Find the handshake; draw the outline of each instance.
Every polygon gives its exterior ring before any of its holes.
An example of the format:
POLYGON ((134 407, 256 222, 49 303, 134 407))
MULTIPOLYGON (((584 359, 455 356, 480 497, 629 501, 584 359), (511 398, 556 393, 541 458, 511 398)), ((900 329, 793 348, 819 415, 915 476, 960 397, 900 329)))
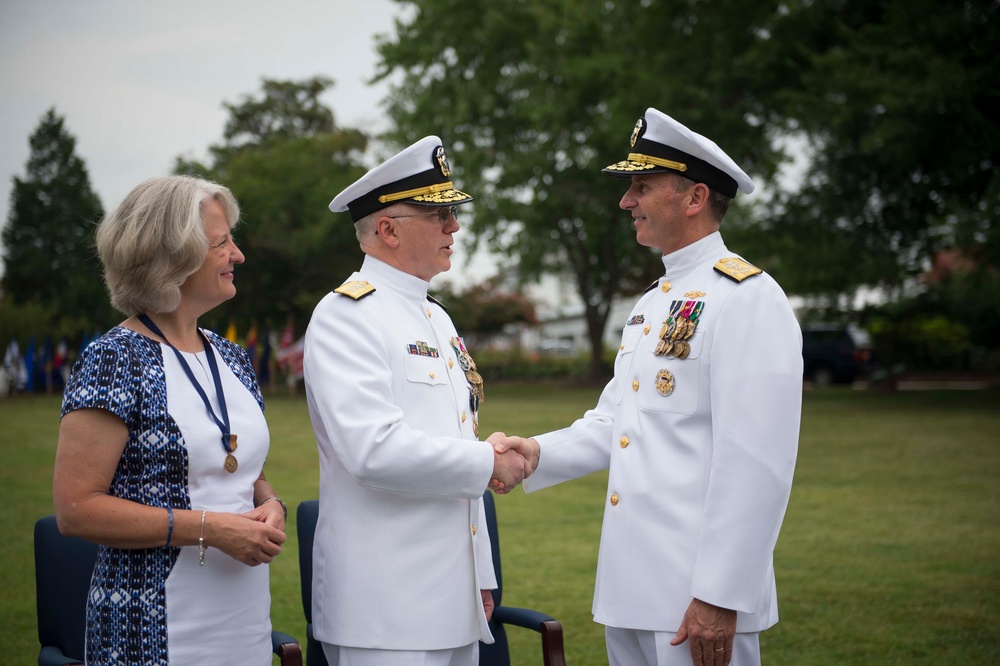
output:
POLYGON ((494 446, 494 464, 493 473, 488 487, 498 494, 506 494, 531 475, 537 467, 540 454, 539 444, 535 439, 512 436, 508 436, 501 432, 495 432, 487 438, 487 442, 494 446))

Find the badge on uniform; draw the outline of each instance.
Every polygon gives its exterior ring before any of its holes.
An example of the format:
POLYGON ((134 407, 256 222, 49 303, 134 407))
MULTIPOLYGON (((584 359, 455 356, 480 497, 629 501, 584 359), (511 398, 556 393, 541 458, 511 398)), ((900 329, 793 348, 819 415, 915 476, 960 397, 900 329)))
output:
POLYGON ((407 345, 408 354, 435 358, 439 358, 439 353, 437 349, 429 346, 426 342, 418 341, 415 343, 411 343, 407 345))
POLYGON ((659 335, 660 339, 653 351, 653 355, 662 356, 672 355, 679 359, 687 358, 691 350, 690 345, 687 341, 693 336, 698 324, 705 302, 690 300, 686 301, 676 300, 671 305, 668 317, 661 328, 659 335))
POLYGON ((485 400, 484 384, 482 376, 477 372, 476 365, 464 344, 462 337, 451 337, 451 344, 456 353, 459 365, 464 372, 469 383, 470 397, 470 408, 473 414, 473 423, 474 433, 478 439, 479 434, 478 419, 478 411, 480 406, 485 400))
POLYGON ((632 317, 628 320, 626 325, 629 326, 636 325, 644 323, 644 314, 639 314, 632 317))
POLYGON ((663 369, 657 373, 655 385, 657 391, 660 395, 665 397, 670 395, 673 391, 675 387, 675 378, 669 370, 663 369))

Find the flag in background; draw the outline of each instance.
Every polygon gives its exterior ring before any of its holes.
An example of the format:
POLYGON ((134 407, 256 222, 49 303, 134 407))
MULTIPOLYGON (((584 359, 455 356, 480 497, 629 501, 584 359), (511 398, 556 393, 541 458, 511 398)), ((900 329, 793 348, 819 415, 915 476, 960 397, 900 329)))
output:
POLYGON ((55 349, 53 360, 52 375, 52 381, 55 389, 62 390, 68 378, 68 338, 64 335, 55 349))
POLYGON ((18 343, 16 338, 12 337, 5 354, 4 359, 4 367, 7 373, 7 377, 10 384, 9 388, 14 391, 21 391, 25 390, 27 383, 27 376, 24 359, 21 355, 18 343))
POLYGON ((238 343, 238 336, 237 329, 235 323, 231 321, 227 329, 225 336, 227 340, 234 343, 238 343))
POLYGON ((247 334, 245 346, 250 361, 251 367, 255 367, 255 361, 258 343, 258 331, 256 321, 254 321, 251 326, 247 334))
POLYGON ((26 381, 25 385, 27 393, 33 393, 35 386, 35 350, 36 346, 35 337, 31 335, 25 354, 25 367, 26 381))
POLYGON ((287 373, 289 380, 293 381, 302 377, 303 373, 304 337, 296 341, 294 337, 294 329, 293 322, 290 318, 281 338, 280 344, 276 356, 278 366, 287 373))
POLYGON ((261 340, 261 346, 260 361, 257 367, 257 373, 258 381, 261 386, 268 385, 270 381, 271 340, 271 330, 267 328, 264 335, 261 340))
POLYGON ((55 351, 53 343, 50 336, 46 335, 44 339, 40 369, 41 389, 50 393, 54 386, 53 375, 53 362, 55 355, 55 351))

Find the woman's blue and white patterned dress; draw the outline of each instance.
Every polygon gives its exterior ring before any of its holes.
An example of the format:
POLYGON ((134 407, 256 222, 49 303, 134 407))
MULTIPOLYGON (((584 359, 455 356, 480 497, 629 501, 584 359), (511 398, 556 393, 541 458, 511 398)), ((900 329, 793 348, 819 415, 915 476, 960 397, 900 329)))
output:
MULTIPOLYGON (((152 506, 242 513, 253 509, 253 486, 263 467, 270 446, 261 393, 245 351, 213 333, 204 331, 218 360, 233 433, 238 434, 238 470, 232 475, 223 469, 225 455, 219 430, 173 353, 165 345, 123 327, 116 327, 87 347, 75 364, 64 394, 62 413, 88 408, 105 409, 125 422, 129 436, 109 489, 111 495, 152 506)), ((270 598, 267 566, 249 567, 212 548, 208 549, 204 567, 198 565, 198 547, 162 547, 130 550, 100 546, 87 607, 87 664, 270 664, 270 598)), ((219 415, 216 393, 204 353, 184 355, 219 415)))

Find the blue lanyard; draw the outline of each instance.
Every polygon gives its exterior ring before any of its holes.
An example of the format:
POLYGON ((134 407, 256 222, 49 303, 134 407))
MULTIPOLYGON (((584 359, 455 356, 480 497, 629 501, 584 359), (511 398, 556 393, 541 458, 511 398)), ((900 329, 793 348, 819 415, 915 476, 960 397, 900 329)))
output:
POLYGON ((138 319, 154 333, 162 338, 173 351, 180 362, 187 376, 201 398, 212 418, 220 428, 222 435, 222 445, 227 454, 227 470, 230 464, 228 459, 235 447, 235 436, 231 437, 229 417, 220 374, 214 352, 205 336, 199 329, 198 333, 203 342, 208 362, 215 386, 221 412, 221 419, 216 415, 208 397, 200 384, 196 379, 188 363, 182 354, 165 336, 146 314, 139 314, 138 319))

